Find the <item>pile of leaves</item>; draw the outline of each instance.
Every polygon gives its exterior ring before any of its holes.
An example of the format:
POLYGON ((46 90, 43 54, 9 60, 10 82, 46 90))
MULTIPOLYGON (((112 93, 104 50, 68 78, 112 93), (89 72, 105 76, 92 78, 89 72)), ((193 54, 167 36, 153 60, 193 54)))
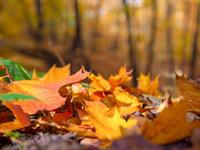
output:
POLYGON ((80 145, 87 145, 97 148, 118 149, 127 149, 135 146, 139 150, 143 144, 143 149, 159 149, 164 145, 168 145, 182 141, 189 138, 189 145, 195 147, 199 146, 200 137, 198 136, 200 125, 199 115, 200 111, 200 85, 196 82, 188 79, 183 76, 176 76, 176 82, 179 90, 179 94, 176 98, 172 98, 169 94, 162 94, 159 90, 159 76, 152 80, 149 75, 143 75, 142 73, 138 79, 138 86, 133 88, 130 84, 131 78, 131 71, 127 71, 125 67, 120 68, 118 74, 111 76, 107 79, 100 75, 96 75, 82 68, 75 74, 70 75, 70 65, 59 68, 54 66, 46 73, 38 73, 34 71, 31 73, 18 64, 6 59, 0 58, 0 125, 0 132, 1 146, 3 146, 3 139, 7 138, 6 142, 8 143, 8 138, 13 143, 21 144, 23 140, 19 137, 34 135, 45 132, 56 135, 64 135, 74 133, 80 150, 80 145), (126 143, 124 148, 123 143, 126 143), (141 143, 139 148, 137 146, 141 143))

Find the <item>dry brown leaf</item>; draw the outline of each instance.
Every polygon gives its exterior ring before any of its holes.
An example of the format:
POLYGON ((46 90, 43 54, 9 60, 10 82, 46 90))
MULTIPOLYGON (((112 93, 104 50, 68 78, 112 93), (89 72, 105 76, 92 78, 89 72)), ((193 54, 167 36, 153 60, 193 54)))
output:
POLYGON ((160 115, 152 121, 147 121, 142 128, 142 132, 145 138, 146 138, 155 144, 166 144, 170 143, 175 142, 184 138, 191 135, 192 131, 196 128, 200 127, 200 121, 193 121, 191 122, 187 120, 186 115, 188 109, 187 108, 187 104, 184 102, 180 102, 173 106, 170 106, 160 113, 160 115))
POLYGON ((30 125, 30 123, 28 115, 24 113, 24 112, 21 108, 20 106, 12 104, 13 103, 7 102, 3 104, 5 105, 5 106, 9 108, 12 112, 16 119, 13 121, 8 122, 0 124, 0 132, 6 133, 7 132, 11 132, 9 131, 20 129, 30 125))
POLYGON ((186 79, 184 76, 178 76, 177 74, 176 79, 177 85, 180 92, 180 95, 183 96, 183 101, 186 101, 189 106, 189 110, 191 111, 195 111, 200 113, 200 85, 197 83, 195 81, 186 79))

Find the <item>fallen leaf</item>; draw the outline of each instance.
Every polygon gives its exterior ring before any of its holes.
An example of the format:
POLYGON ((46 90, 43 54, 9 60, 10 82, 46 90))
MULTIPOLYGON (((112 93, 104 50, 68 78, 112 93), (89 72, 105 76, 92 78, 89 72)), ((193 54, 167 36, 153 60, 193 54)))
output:
POLYGON ((54 106, 52 107, 51 105, 47 105, 36 99, 31 99, 33 100, 19 101, 15 101, 11 102, 15 105, 17 105, 21 106, 21 107, 25 113, 30 114, 34 114, 40 110, 53 110, 51 109, 55 107, 54 106))
POLYGON ((9 132, 13 130, 15 130, 23 128, 30 125, 30 121, 28 115, 25 113, 24 112, 21 108, 20 106, 16 105, 13 104, 9 102, 5 102, 4 105, 9 108, 12 112, 16 119, 16 120, 0 124, 0 132, 4 133, 9 132))
POLYGON ((126 130, 136 125, 137 121, 135 120, 131 120, 125 121, 121 116, 118 110, 116 109, 114 109, 113 114, 112 116, 108 115, 110 116, 105 115, 105 113, 106 111, 100 107, 99 103, 102 103, 97 101, 98 102, 92 102, 92 104, 86 107, 86 111, 88 112, 90 120, 94 126, 95 128, 95 132, 98 138, 102 140, 110 139, 109 140, 117 139, 123 136, 126 130))
POLYGON ((184 76, 178 76, 177 74, 176 79, 177 85, 180 92, 180 95, 183 96, 183 101, 186 101, 189 106, 189 110, 191 111, 195 111, 200 113, 200 85, 197 83, 195 81, 186 79, 184 76))
POLYGON ((193 122, 188 121, 186 116, 187 110, 187 105, 185 102, 181 102, 174 105, 175 106, 170 106, 160 113, 158 117, 157 117, 152 121, 146 121, 146 122, 142 128, 142 132, 145 138, 151 141, 152 143, 157 144, 166 144, 170 143, 175 142, 184 138, 191 135, 192 131, 196 128, 200 127, 200 121, 191 121, 193 122))
POLYGON ((112 87, 116 87, 129 81, 132 79, 131 74, 132 71, 129 71, 129 73, 126 69, 126 67, 121 67, 119 70, 118 74, 114 76, 110 76, 108 80, 110 84, 112 87))
POLYGON ((12 119, 10 118, 13 118, 13 115, 9 112, 5 111, 1 111, 0 114, 0 119, 1 117, 0 124, 7 122, 8 122, 12 119))
POLYGON ((37 73, 35 69, 34 69, 32 73, 32 80, 39 80, 40 78, 37 73))
POLYGON ((159 80, 158 75, 152 82, 150 79, 150 75, 147 75, 141 74, 139 78, 138 79, 138 88, 143 91, 151 95, 155 96, 159 96, 159 90, 158 92, 159 84, 159 80))
POLYGON ((9 92, 8 85, 9 84, 4 83, 6 82, 0 81, 0 93, 5 93, 9 92))
POLYGON ((27 126, 24 126, 21 124, 22 123, 17 120, 16 120, 12 122, 8 122, 1 124, 0 125, 0 132, 3 133, 7 133, 11 131, 21 129, 27 126))
POLYGON ((55 113, 53 117, 52 116, 52 121, 58 124, 58 125, 62 125, 66 124, 68 119, 71 117, 72 117, 72 113, 69 109, 69 111, 66 111, 55 113))
POLYGON ((54 65, 54 66, 50 68, 50 69, 43 77, 38 80, 42 80, 50 82, 48 83, 53 83, 65 80, 68 76, 69 78, 70 72, 70 65, 67 65, 61 68, 57 67, 54 65))
POLYGON ((80 136, 88 137, 93 138, 97 138, 97 136, 95 132, 93 131, 94 129, 94 127, 89 125, 82 125, 70 124, 67 126, 63 126, 64 129, 71 132, 74 132, 80 136))
POLYGON ((134 104, 129 105, 131 106, 126 107, 120 106, 122 107, 118 107, 121 117, 122 116, 128 115, 140 110, 139 106, 135 106, 134 104))
POLYGON ((135 107, 140 105, 140 104, 137 98, 136 97, 131 95, 127 92, 121 88, 119 87, 117 87, 113 92, 114 95, 116 99, 116 103, 122 106, 128 106, 130 105, 135 106, 135 107))
MULTIPOLYGON (((35 97, 37 99, 35 100, 29 101, 29 105, 28 102, 24 102, 20 101, 13 103, 20 105, 25 112, 31 114, 35 113, 39 110, 43 109, 48 110, 52 110, 58 108, 63 105, 64 105, 66 99, 60 96, 59 92, 58 91, 60 87, 69 84, 71 84, 79 82, 85 79, 89 74, 88 72, 83 69, 81 69, 75 74, 70 76, 66 76, 66 74, 69 74, 65 66, 63 69, 66 70, 62 73, 66 72, 67 73, 62 75, 65 77, 62 77, 63 80, 58 79, 58 81, 53 79, 48 73, 40 80, 27 80, 15 81, 10 84, 9 89, 14 92, 18 93, 27 94, 35 97), (30 106, 31 104, 32 106, 31 111, 28 110, 26 105, 30 106)), ((60 73, 58 73, 55 77, 56 78, 60 78, 60 73)), ((50 72, 57 70, 57 69, 53 68, 50 72)), ((54 73, 52 75, 54 78, 54 73)))
POLYGON ((112 88, 111 87, 108 81, 101 76, 102 75, 95 76, 94 74, 90 74, 89 77, 90 80, 92 81, 90 85, 91 85, 92 88, 90 89, 94 92, 99 91, 108 91, 112 88))

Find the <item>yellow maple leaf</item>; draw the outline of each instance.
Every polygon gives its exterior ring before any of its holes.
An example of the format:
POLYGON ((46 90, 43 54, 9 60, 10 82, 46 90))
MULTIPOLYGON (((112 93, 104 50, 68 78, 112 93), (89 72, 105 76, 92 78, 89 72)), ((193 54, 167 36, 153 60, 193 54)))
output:
POLYGON ((49 82, 57 82, 62 81, 66 79, 66 77, 70 75, 70 65, 66 65, 66 66, 60 68, 55 66, 54 64, 54 66, 50 68, 50 69, 41 79, 41 80, 45 80, 49 82))
POLYGON ((95 128, 95 130, 96 134, 99 139, 104 140, 108 139, 110 140, 117 139, 123 136, 125 132, 125 130, 130 128, 136 125, 137 121, 135 120, 131 120, 125 121, 121 116, 117 108, 114 108, 113 113, 112 115, 108 115, 104 114, 107 112, 101 107, 98 106, 101 106, 97 104, 100 103, 101 102, 92 102, 92 104, 86 107, 86 111, 88 112, 90 121, 91 121, 95 128))
POLYGON ((90 84, 92 88, 91 89, 91 90, 96 91, 107 91, 111 89, 111 87, 108 81, 101 76, 102 75, 95 76, 94 74, 90 74, 89 77, 89 78, 92 82, 90 84))
POLYGON ((200 85, 197 83, 195 81, 186 79, 184 76, 176 76, 176 82, 180 92, 181 96, 183 96, 183 101, 186 101, 189 106, 189 110, 192 111, 200 112, 200 85))
POLYGON ((118 87, 114 89, 113 93, 116 99, 116 103, 123 106, 131 106, 129 105, 135 106, 135 107, 140 105, 139 101, 138 100, 135 96, 131 95, 126 91, 121 88, 122 87, 118 87))
POLYGON ((135 112, 140 110, 139 107, 140 106, 135 106, 134 104, 130 104, 132 105, 125 107, 126 106, 122 106, 118 107, 118 109, 120 113, 121 116, 123 116, 134 113, 135 112))
POLYGON ((108 80, 111 86, 113 87, 120 86, 118 85, 123 84, 131 80, 133 78, 129 75, 131 75, 131 71, 128 72, 126 69, 126 67, 121 67, 119 70, 118 74, 114 76, 110 76, 108 80))
POLYGON ((138 79, 138 88, 151 95, 155 96, 159 96, 159 90, 158 92, 159 84, 159 78, 158 76, 152 81, 151 82, 150 75, 147 75, 141 74, 139 78, 138 79))
POLYGON ((37 73, 35 69, 34 69, 32 73, 32 80, 39 80, 40 78, 37 73))
POLYGON ((82 125, 84 124, 79 125, 73 124, 69 124, 68 126, 64 126, 63 128, 68 131, 73 132, 75 132, 77 135, 87 137, 93 138, 97 138, 96 134, 93 130, 92 132, 93 127, 92 129, 93 126, 87 125, 82 125))
POLYGON ((145 138, 156 144, 166 144, 170 143, 175 142, 184 138, 191 135, 192 131, 196 128, 200 127, 200 121, 191 121, 193 122, 188 121, 186 117, 187 109, 188 105, 184 102, 180 102, 173 106, 170 106, 160 113, 158 117, 157 117, 152 121, 146 121, 142 128, 142 132, 145 138))
POLYGON ((66 79, 66 77, 70 75, 70 65, 67 65, 63 67, 56 67, 54 64, 44 76, 40 78, 37 74, 35 70, 33 72, 32 76, 32 80, 42 80, 50 82, 48 83, 53 82, 57 82, 61 80, 61 81, 65 79, 66 79))

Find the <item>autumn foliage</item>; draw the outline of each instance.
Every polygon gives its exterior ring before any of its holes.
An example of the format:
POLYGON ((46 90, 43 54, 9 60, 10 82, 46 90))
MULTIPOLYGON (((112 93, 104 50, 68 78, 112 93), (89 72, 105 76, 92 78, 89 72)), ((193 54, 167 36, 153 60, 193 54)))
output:
POLYGON ((113 140, 119 139, 131 134, 139 134, 152 143, 157 144, 169 144, 185 138, 191 135, 195 129, 200 127, 200 123, 198 115, 200 111, 200 85, 194 81, 186 79, 184 76, 176 76, 176 81, 179 94, 175 99, 169 95, 163 94, 159 89, 159 76, 152 80, 149 75, 141 74, 138 79, 138 86, 133 88, 130 84, 131 78, 131 71, 127 71, 126 67, 121 67, 117 75, 113 75, 106 79, 100 74, 96 75, 82 68, 75 74, 70 75, 70 64, 61 68, 54 66, 45 74, 42 77, 38 76, 37 72, 33 71, 31 79, 14 80, 6 66, 2 64, 1 69, 5 74, 1 76, 0 83, 0 93, 1 107, 0 116, 4 116, 0 121, 0 133, 7 133, 16 130, 20 132, 29 131, 31 127, 33 130, 45 126, 52 126, 63 132, 73 132, 82 137, 92 138, 96 139, 100 142, 100 146, 109 146, 113 140))

